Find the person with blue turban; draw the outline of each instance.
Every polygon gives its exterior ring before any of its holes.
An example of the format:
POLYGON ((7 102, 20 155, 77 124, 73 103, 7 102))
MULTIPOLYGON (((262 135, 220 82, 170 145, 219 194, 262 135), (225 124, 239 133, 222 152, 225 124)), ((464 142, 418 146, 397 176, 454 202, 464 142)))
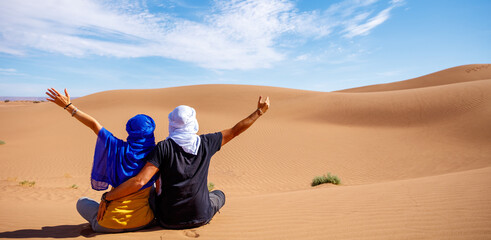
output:
MULTIPOLYGON (((151 117, 143 114, 139 114, 129 119, 126 125, 128 136, 126 141, 116 138, 95 119, 77 108, 70 101, 70 96, 65 88, 65 96, 61 95, 56 89, 52 88, 45 93, 50 97, 46 100, 53 102, 67 111, 74 117, 92 130, 98 136, 95 148, 94 158, 91 176, 91 185, 93 189, 98 191, 107 190, 109 185, 116 187, 139 173, 146 163, 144 159, 155 147, 155 139, 154 135, 155 123, 151 117)), ((139 230, 153 223, 154 215, 150 207, 148 199, 156 177, 155 177, 134 193, 115 201, 106 202, 103 195, 101 202, 106 208, 104 215, 98 216, 99 203, 89 198, 84 197, 79 199, 77 203, 77 209, 81 216, 89 222, 92 229, 96 232, 113 233, 139 230)))

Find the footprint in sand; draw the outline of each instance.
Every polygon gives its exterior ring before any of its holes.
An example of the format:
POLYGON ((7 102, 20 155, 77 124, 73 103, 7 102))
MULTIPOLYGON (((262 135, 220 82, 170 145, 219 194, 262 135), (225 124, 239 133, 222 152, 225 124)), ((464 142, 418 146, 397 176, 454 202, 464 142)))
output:
POLYGON ((184 230, 184 235, 191 238, 197 238, 201 235, 195 231, 197 230, 186 230, 185 232, 184 230))

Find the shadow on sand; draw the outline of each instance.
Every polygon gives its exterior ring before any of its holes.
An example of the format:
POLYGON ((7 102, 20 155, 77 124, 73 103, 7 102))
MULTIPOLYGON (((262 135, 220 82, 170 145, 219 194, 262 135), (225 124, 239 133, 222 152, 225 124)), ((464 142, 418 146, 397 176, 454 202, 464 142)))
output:
MULTIPOLYGON (((4 239, 9 238, 13 239, 20 238, 27 238, 25 239, 34 238, 76 238, 82 236, 86 238, 94 237, 104 233, 97 233, 93 231, 88 223, 83 223, 85 224, 73 225, 45 226, 40 229, 24 229, 4 232, 0 232, 0 239, 4 239)), ((163 229, 157 226, 152 227, 140 230, 137 232, 141 232, 158 231, 163 229)), ((122 233, 112 233, 115 234, 124 234, 122 233)))
POLYGON ((92 231, 88 223, 83 224, 73 225, 46 226, 39 229, 24 229, 13 231, 4 232, 0 232, 0 239, 9 238, 75 238, 80 236, 89 237, 93 237, 99 234, 92 231))

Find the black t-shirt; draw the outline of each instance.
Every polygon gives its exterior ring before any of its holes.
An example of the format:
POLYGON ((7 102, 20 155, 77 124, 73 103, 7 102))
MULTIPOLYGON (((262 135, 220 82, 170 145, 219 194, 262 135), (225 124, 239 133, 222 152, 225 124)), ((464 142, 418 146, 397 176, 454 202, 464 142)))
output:
POLYGON ((220 150, 222 141, 222 134, 218 131, 217 133, 200 135, 201 141, 197 155, 193 155, 185 152, 180 146, 171 139, 167 139, 158 143, 152 152, 148 156, 147 161, 159 168, 159 172, 162 180, 162 193, 157 199, 156 213, 162 225, 167 226, 177 226, 203 223, 207 222, 213 217, 211 207, 207 185, 207 179, 209 166, 211 158, 216 152, 220 150))

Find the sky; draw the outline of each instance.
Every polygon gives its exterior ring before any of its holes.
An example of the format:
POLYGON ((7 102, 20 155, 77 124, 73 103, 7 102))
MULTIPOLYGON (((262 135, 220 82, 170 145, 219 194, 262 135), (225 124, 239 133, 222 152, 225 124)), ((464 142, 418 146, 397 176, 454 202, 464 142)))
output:
POLYGON ((120 89, 148 89, 203 84, 238 84, 272 86, 324 92, 409 79, 452 67, 467 64, 491 63, 491 0, 237 0, 42 0, 1 0, 0 5, 0 96, 43 96, 46 88, 68 89, 71 96, 83 96, 102 91, 120 89))

